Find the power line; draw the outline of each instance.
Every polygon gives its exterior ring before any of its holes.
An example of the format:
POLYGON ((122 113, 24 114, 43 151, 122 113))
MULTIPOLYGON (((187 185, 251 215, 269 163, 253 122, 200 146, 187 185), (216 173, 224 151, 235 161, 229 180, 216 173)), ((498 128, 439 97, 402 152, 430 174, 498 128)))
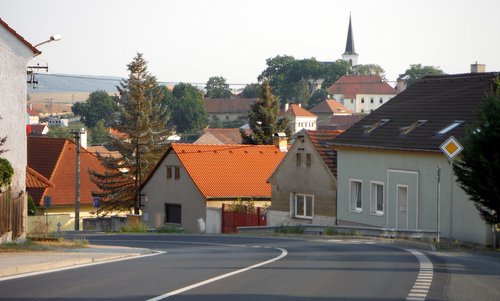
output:
MULTIPOLYGON (((126 80, 125 78, 113 77, 99 77, 80 75, 55 74, 37 74, 37 76, 43 76, 65 78, 84 79, 102 81, 108 81, 121 82, 122 80, 126 80)), ((177 81, 169 81, 171 82, 163 81, 157 81, 157 83, 166 85, 169 84, 173 84, 186 83, 197 86, 206 85, 206 83, 189 82, 177 81)), ((227 83, 228 85, 233 86, 245 86, 248 84, 246 83, 227 83)))

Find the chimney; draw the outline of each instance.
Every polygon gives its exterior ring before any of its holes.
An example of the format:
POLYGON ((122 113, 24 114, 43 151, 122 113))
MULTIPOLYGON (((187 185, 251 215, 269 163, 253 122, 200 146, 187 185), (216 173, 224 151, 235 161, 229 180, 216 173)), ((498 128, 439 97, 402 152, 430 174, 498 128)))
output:
POLYGON ((88 145, 87 142, 87 132, 85 128, 82 128, 81 130, 80 143, 81 147, 82 147, 86 149, 88 145))
POLYGON ((289 107, 289 103, 287 103, 289 102, 285 103, 284 112, 288 111, 289 107))
POLYGON ((280 152, 287 152, 288 149, 287 144, 288 144, 286 134, 282 132, 278 132, 280 133, 275 133, 273 139, 274 145, 279 148, 280 152))
POLYGON ((478 65, 477 60, 475 64, 471 64, 471 73, 482 73, 486 72, 486 68, 485 64, 479 64, 478 65))

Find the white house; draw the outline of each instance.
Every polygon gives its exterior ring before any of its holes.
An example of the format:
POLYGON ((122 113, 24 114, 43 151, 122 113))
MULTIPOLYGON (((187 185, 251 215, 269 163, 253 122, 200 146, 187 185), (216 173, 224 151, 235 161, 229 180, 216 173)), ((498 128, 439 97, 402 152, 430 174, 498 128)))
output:
MULTIPOLYGON (((26 100, 27 96, 27 64, 30 59, 41 53, 0 18, 0 117, 0 137, 7 137, 6 144, 1 148, 9 150, 1 155, 13 165, 14 175, 10 187, 10 196, 6 196, 5 192, 0 194, 0 202, 6 202, 10 198, 13 212, 19 212, 19 216, 13 216, 19 222, 15 222, 7 229, 3 229, 0 225, 0 243, 24 239, 26 234, 26 201, 25 184, 27 160, 26 124, 27 108, 26 100)), ((0 213, 0 220, 7 218, 0 213)))
POLYGON ((290 125, 292 130, 292 134, 296 133, 303 129, 308 130, 317 130, 317 116, 306 110, 301 107, 301 104, 293 104, 289 105, 288 102, 285 106, 284 111, 280 113, 280 116, 289 118, 290 125))
POLYGON ((329 94, 343 105, 354 113, 371 113, 396 95, 397 95, 397 91, 392 87, 378 75, 344 75, 337 81, 328 88, 329 94))

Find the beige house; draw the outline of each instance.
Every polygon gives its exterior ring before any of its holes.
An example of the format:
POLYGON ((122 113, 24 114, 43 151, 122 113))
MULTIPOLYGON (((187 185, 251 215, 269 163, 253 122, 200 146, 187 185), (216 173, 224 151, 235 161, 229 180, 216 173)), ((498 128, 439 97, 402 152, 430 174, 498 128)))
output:
POLYGON ((168 149, 140 188, 144 200, 143 213, 143 222, 151 228, 172 227, 182 227, 186 232, 197 233, 221 233, 221 210, 222 204, 232 204, 239 199, 243 201, 253 201, 256 208, 268 205, 271 199, 271 185, 266 181, 285 155, 275 145, 252 145, 230 144, 213 145, 195 144, 179 144, 173 143, 168 149))
POLYGON ((336 220, 336 192, 337 188, 336 173, 336 152, 329 148, 329 144, 341 131, 330 130, 318 131, 309 131, 303 130, 298 133, 297 138, 282 161, 268 180, 272 187, 272 201, 268 216, 268 225, 272 226, 294 224, 334 225, 336 220))

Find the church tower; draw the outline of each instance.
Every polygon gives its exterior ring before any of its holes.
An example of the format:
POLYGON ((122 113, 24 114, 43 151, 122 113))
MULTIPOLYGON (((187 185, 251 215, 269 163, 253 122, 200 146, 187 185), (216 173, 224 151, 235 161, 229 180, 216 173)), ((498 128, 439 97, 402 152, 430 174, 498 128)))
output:
POLYGON ((349 20, 349 24, 347 36, 346 46, 344 54, 342 54, 342 59, 349 62, 351 66, 357 65, 358 64, 357 59, 358 59, 358 55, 355 51, 353 35, 352 31, 351 16, 350 16, 349 20))

